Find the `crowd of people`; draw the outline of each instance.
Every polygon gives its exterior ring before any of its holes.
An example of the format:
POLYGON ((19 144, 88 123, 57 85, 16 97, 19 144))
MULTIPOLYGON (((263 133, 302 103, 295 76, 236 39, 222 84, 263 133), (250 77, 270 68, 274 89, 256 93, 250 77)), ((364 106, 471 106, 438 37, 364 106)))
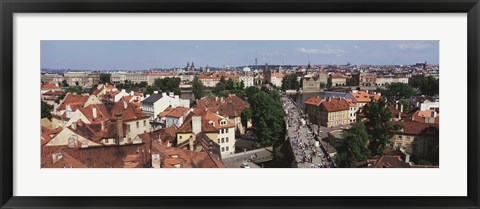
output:
POLYGON ((334 165, 323 152, 318 141, 316 141, 314 135, 306 124, 304 119, 303 119, 301 110, 288 98, 284 97, 284 107, 287 113, 287 120, 291 142, 294 154, 296 158, 298 167, 301 168, 329 168, 334 166, 334 165))

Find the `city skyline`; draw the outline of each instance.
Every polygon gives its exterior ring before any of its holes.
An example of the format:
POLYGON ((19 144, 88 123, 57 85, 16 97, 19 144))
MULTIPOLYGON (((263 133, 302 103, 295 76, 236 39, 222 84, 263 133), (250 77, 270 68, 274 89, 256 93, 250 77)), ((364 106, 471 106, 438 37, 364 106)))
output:
POLYGON ((259 66, 268 63, 274 65, 305 65, 309 62, 313 65, 343 64, 350 63, 354 65, 407 65, 426 61, 430 64, 439 64, 439 42, 434 40, 428 41, 326 41, 313 40, 305 41, 290 40, 280 41, 260 40, 252 41, 248 40, 186 41, 181 40, 147 41, 51 41, 47 41, 41 41, 41 67, 48 69, 113 70, 140 70, 156 68, 162 68, 185 67, 189 63, 193 62, 196 68, 209 66, 216 67, 254 65, 257 58, 259 66))

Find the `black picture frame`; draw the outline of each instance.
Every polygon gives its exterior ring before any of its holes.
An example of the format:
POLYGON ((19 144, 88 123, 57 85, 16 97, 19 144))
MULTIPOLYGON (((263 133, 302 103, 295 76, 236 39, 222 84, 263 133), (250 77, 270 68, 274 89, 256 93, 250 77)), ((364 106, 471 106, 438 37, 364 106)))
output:
MULTIPOLYGON (((0 0, 1 18, 1 82, 2 102, 0 102, 0 116, 2 120, 0 142, 0 189, 0 202, 1 208, 184 208, 281 208, 443 208, 479 208, 479 134, 480 130, 478 125, 479 111, 479 63, 480 57, 479 48, 479 22, 480 6, 478 0, 338 0, 258 0, 254 1, 240 0, 143 0, 139 1, 131 0, 88 0, 84 1, 76 0, 0 0), (105 197, 27 197, 13 196, 13 120, 19 120, 12 117, 15 106, 13 102, 13 13, 87 13, 158 13, 199 13, 203 12, 222 13, 256 13, 260 12, 273 13, 284 12, 307 13, 468 13, 468 153, 468 195, 464 197, 304 197, 272 197, 268 196, 262 197, 105 197)), ((266 186, 271 183, 266 181, 266 186)))

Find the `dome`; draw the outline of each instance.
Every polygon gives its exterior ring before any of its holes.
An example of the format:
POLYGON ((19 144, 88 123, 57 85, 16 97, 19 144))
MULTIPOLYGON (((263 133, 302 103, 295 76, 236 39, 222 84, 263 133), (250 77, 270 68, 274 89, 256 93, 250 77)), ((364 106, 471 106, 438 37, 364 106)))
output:
POLYGON ((252 70, 248 67, 244 67, 243 70, 243 72, 249 72, 252 70))

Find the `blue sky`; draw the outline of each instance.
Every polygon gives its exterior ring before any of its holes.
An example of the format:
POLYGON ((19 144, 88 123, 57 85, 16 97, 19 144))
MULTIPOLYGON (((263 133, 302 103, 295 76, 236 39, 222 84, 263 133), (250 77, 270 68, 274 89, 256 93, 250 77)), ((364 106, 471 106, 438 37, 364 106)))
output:
POLYGON ((259 64, 282 64, 305 65, 310 61, 311 65, 320 64, 362 64, 380 65, 385 64, 414 64, 420 61, 435 64, 439 64, 439 41, 319 41, 315 40, 303 41, 218 41, 89 41, 52 41, 41 41, 41 67, 55 69, 119 70, 139 70, 151 68, 160 68, 183 67, 189 62, 194 62, 196 67, 205 67, 206 65, 220 67, 227 65, 234 66, 253 65, 256 57, 259 64))

